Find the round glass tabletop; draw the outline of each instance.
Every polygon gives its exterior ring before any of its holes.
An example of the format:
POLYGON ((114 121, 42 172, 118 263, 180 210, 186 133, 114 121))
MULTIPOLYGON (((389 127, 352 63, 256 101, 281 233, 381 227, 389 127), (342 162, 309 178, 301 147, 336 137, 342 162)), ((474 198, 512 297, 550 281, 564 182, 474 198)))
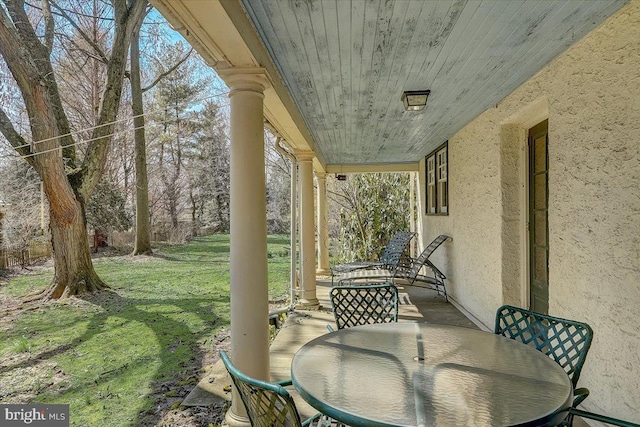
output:
POLYGON ((291 369, 293 384, 304 399, 321 412, 352 426, 538 426, 555 425, 565 417, 555 412, 570 407, 573 395, 572 384, 563 369, 546 355, 519 342, 477 330, 450 326, 415 323, 390 323, 352 327, 327 334, 305 344, 294 356, 291 369))

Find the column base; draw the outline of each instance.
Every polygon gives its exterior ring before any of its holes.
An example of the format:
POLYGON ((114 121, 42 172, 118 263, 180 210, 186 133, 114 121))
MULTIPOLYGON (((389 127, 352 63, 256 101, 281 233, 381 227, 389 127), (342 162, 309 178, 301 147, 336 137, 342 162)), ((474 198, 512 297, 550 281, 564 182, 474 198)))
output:
POLYGON ((249 418, 238 415, 232 412, 231 408, 225 413, 225 423, 230 427, 251 427, 251 424, 249 418))
POLYGON ((331 269, 330 269, 321 268, 316 270, 316 275, 330 276, 331 274, 331 269))
POLYGON ((319 304, 319 300, 316 298, 312 299, 303 299, 299 300, 295 307, 296 309, 301 310, 319 310, 323 307, 319 304))

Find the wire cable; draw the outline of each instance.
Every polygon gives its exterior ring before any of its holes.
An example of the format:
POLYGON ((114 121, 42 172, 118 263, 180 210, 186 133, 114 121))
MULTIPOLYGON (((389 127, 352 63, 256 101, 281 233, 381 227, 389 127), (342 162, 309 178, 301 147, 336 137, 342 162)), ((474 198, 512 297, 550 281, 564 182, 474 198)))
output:
MULTIPOLYGON (((91 142, 113 137, 114 136, 128 132, 134 131, 140 129, 144 128, 148 125, 145 122, 145 125, 132 128, 128 128, 118 131, 102 136, 85 140, 82 140, 66 146, 61 146, 46 150, 32 153, 22 156, 23 155, 18 156, 23 159, 36 156, 36 155, 49 153, 69 147, 73 147, 91 142)), ((160 124, 167 123, 173 121, 175 117, 171 117, 173 118, 167 120, 161 121, 157 121, 154 123, 160 124)), ((230 140, 229 136, 225 133, 221 135, 226 139, 230 140)))
MULTIPOLYGON (((153 114, 164 111, 162 109, 158 109, 138 115, 120 119, 110 122, 77 130, 53 137, 48 138, 13 147, 13 148, 17 149, 34 146, 38 144, 70 136, 76 135, 82 132, 91 131, 102 127, 111 125, 136 118, 153 114)), ((214 98, 230 94, 228 91, 211 95, 188 102, 190 104, 202 102, 214 98)), ((77 145, 79 143, 76 143, 61 147, 55 149, 68 147, 77 145)), ((102 138, 115 135, 113 134, 106 135, 95 139, 102 139, 102 138)), ((91 142, 90 140, 85 142, 91 142)))

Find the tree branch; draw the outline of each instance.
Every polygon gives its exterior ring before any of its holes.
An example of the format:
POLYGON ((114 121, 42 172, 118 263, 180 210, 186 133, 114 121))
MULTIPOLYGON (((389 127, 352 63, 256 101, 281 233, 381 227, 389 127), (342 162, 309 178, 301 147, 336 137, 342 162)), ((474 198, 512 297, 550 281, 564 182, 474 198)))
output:
POLYGON ((4 111, 0 106, 0 131, 11 145, 28 163, 33 166, 33 159, 31 150, 29 144, 25 140, 15 129, 12 123, 4 111))
POLYGON ((13 2, 5 2, 6 9, 11 18, 0 7, 0 51, 10 69, 12 74, 18 85, 30 116, 35 117, 34 109, 40 108, 39 103, 35 98, 36 87, 44 87, 51 106, 52 115, 55 117, 59 144, 63 147, 63 156, 68 159, 72 166, 75 161, 75 151, 68 121, 63 109, 61 100, 47 48, 40 42, 24 10, 22 0, 13 2))
MULTIPOLYGON (((88 18, 94 18, 94 16, 92 15, 87 14, 67 9, 64 9, 64 11, 76 16, 88 18)), ((25 2, 26 5, 33 8, 37 10, 42 10, 42 8, 34 4, 29 2, 25 2)), ((114 21, 114 19, 102 17, 100 17, 101 20, 106 21, 114 21)), ((62 15, 58 13, 52 12, 52 15, 58 16, 62 16, 62 15)))
POLYGON ((91 47, 92 47, 103 63, 108 64, 109 60, 104 52, 97 43, 94 42, 85 31, 81 29, 79 25, 67 14, 65 10, 58 5, 55 1, 49 0, 53 6, 57 9, 61 16, 63 16, 69 23, 91 47))
POLYGON ((138 22, 144 14, 148 4, 147 0, 130 0, 131 7, 127 7, 127 2, 123 0, 115 0, 113 4, 115 21, 115 31, 111 54, 107 64, 105 88, 101 100, 96 128, 93 130, 92 141, 88 146, 86 155, 81 169, 84 175, 79 191, 87 201, 98 182, 103 171, 107 156, 109 144, 112 138, 114 123, 119 110, 126 64, 132 35, 138 22))
MULTIPOLYGON (((351 203, 351 198, 350 200, 348 196, 343 193, 336 192, 331 190, 327 189, 327 194, 342 198, 348 201, 351 206, 353 206, 353 203, 351 203)), ((336 201, 335 202, 339 203, 337 199, 338 198, 332 200, 336 201)))
POLYGON ((193 51, 192 47, 187 54, 179 61, 166 71, 160 74, 156 77, 152 83, 142 89, 143 93, 151 89, 155 86, 165 77, 173 72, 189 58, 193 51))
POLYGON ((61 34, 60 36, 66 39, 67 43, 72 44, 73 50, 63 45, 63 49, 68 52, 74 52, 74 50, 80 52, 84 55, 92 59, 96 59, 106 65, 105 58, 102 56, 89 51, 81 46, 72 38, 65 34, 61 34))
POLYGON ((44 17, 45 25, 45 29, 44 44, 50 55, 53 48, 55 23, 51 11, 50 4, 48 0, 41 0, 43 6, 42 11, 44 17))

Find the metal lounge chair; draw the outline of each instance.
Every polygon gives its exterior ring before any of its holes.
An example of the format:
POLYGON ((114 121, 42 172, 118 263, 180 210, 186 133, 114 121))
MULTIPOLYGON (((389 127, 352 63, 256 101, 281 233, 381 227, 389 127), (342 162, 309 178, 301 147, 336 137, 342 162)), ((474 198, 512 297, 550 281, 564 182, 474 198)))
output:
POLYGON ((332 276, 332 285, 334 276, 358 270, 365 269, 379 268, 393 270, 398 266, 411 260, 408 251, 408 247, 410 242, 417 233, 406 231, 399 231, 390 239, 378 261, 356 261, 338 265, 331 268, 332 276))
POLYGON ((302 422, 294 401, 290 394, 284 387, 292 384, 290 380, 277 383, 272 383, 255 379, 247 376, 238 370, 233 364, 225 351, 221 351, 220 355, 223 362, 232 379, 234 385, 243 402, 250 420, 251 426, 256 427, 271 427, 275 426, 292 427, 312 427, 345 426, 320 413, 319 413, 302 422))
MULTIPOLYGON (((341 329, 358 325, 398 322, 398 289, 391 283, 381 283, 379 284, 355 285, 336 286, 331 288, 329 295, 337 328, 341 329)), ((329 332, 334 330, 328 326, 329 332)))
MULTIPOLYGON (((508 305, 505 305, 497 309, 494 333, 512 339, 517 340, 534 347, 547 355, 557 362, 565 371, 571 380, 574 388, 574 396, 573 409, 589 396, 589 390, 585 388, 576 388, 579 377, 593 338, 593 332, 590 326, 585 323, 551 316, 508 305)), ((569 414, 563 425, 571 425, 573 415, 569 414)))
POLYGON ((350 283, 352 284, 358 281, 364 281, 384 279, 392 280, 394 284, 400 279, 412 286, 427 287, 435 290, 448 301, 448 298, 444 281, 446 277, 429 259, 433 252, 445 242, 450 237, 446 235, 439 235, 428 245, 418 257, 412 260, 408 268, 400 266, 394 270, 384 269, 380 269, 362 270, 354 271, 338 276, 338 285, 350 283), (432 274, 420 274, 423 269, 424 266, 432 274))

